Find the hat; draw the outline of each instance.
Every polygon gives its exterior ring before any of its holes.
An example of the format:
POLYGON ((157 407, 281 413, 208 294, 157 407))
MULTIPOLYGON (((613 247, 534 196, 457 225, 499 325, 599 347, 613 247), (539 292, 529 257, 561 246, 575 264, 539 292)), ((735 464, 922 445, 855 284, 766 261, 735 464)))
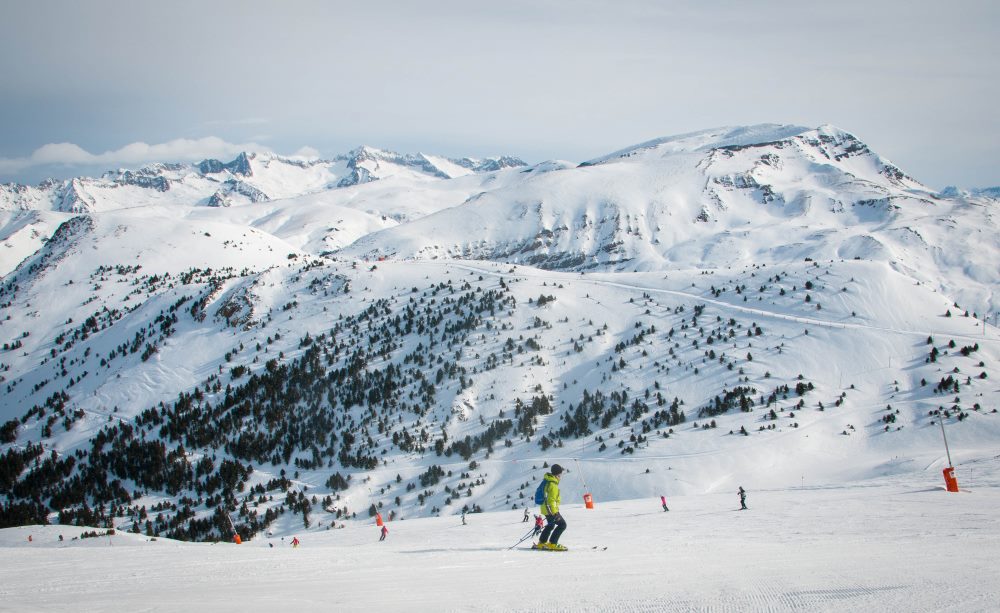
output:
POLYGON ((559 475, 563 472, 563 468, 558 464, 553 464, 551 467, 550 472, 553 476, 557 476, 559 475))

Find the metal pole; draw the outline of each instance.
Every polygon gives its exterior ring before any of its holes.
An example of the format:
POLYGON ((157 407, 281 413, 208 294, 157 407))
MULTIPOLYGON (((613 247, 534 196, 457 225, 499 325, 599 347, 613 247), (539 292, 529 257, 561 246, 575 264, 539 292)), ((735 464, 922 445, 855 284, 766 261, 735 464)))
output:
POLYGON ((952 463, 949 449, 945 433, 944 425, 943 424, 944 418, 943 413, 940 417, 939 421, 941 428, 947 455, 949 467, 953 467, 952 463))
POLYGON ((510 550, 514 549, 518 545, 532 536, 534 532, 534 528, 532 528, 529 532, 516 543, 507 549, 510 550))
POLYGON ((588 487, 584 476, 580 467, 580 464, 578 459, 574 458, 574 461, 577 466, 578 470, 579 471, 580 471, 581 480, 584 486, 585 492, 589 491, 588 490, 588 487))

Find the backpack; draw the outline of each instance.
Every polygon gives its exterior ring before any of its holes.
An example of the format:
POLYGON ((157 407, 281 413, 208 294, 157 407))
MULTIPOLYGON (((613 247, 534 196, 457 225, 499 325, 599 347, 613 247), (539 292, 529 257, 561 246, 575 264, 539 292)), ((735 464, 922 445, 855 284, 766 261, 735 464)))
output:
POLYGON ((543 479, 537 488, 534 496, 534 500, 535 504, 540 505, 544 503, 546 498, 545 491, 546 481, 543 479))

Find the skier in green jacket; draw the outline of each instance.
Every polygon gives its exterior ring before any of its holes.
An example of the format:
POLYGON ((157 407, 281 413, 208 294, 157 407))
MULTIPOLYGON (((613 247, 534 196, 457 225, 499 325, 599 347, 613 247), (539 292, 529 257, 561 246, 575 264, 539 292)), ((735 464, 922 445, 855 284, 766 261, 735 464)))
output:
POLYGON ((549 473, 545 474, 543 479, 546 484, 544 489, 545 499, 540 508, 542 514, 548 521, 540 536, 539 543, 534 547, 538 549, 554 551, 565 551, 567 548, 557 542, 568 525, 559 512, 560 500, 559 483, 563 469, 559 464, 553 464, 549 473))

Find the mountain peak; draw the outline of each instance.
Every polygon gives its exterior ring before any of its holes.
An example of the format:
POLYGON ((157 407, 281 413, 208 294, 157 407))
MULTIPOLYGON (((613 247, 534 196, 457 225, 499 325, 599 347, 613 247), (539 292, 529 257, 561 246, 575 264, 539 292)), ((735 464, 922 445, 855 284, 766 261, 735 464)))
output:
POLYGON ((584 166, 600 164, 633 157, 652 152, 656 154, 669 154, 702 151, 718 148, 759 144, 778 141, 807 132, 809 128, 795 125, 777 124, 759 124, 748 126, 727 126, 654 139, 584 162, 584 166))
POLYGON ((204 160, 198 164, 198 170, 203 174, 215 174, 227 170, 233 174, 245 176, 253 176, 253 171, 249 162, 252 156, 242 151, 235 159, 228 163, 223 163, 216 159, 208 159, 204 160))
POLYGON ((397 154, 368 145, 363 144, 355 148, 348 152, 347 157, 357 160, 374 159, 380 159, 378 158, 397 156, 397 154))

